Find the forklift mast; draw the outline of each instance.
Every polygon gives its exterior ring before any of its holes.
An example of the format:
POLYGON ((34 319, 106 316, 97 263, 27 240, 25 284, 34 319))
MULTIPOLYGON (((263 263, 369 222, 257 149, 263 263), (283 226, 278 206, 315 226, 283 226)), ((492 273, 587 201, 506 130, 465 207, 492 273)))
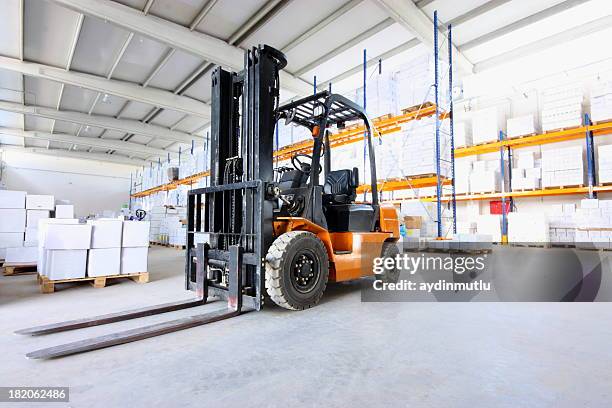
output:
POLYGON ((268 199, 274 182, 273 155, 273 140, 279 97, 279 71, 287 64, 284 55, 271 47, 264 45, 245 51, 244 70, 238 73, 228 71, 218 66, 212 75, 211 160, 210 187, 192 190, 188 193, 188 223, 186 263, 186 289, 204 291, 203 295, 216 296, 256 310, 260 310, 264 283, 263 260, 267 249, 273 240, 273 201, 268 199), (197 243, 203 243, 202 258, 208 273, 202 288, 196 288, 197 243), (241 269, 238 285, 230 285, 230 279, 237 279, 225 271, 237 267, 241 269))

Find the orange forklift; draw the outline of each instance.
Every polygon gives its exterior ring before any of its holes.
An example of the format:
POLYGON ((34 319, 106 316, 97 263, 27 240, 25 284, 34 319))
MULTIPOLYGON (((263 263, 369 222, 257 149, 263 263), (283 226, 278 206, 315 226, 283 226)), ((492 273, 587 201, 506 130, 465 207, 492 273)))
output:
MULTIPOLYGON (((268 302, 290 310, 301 310, 315 306, 323 296, 327 283, 353 280, 372 275, 373 259, 379 256, 393 257, 398 254, 399 220, 395 207, 380 203, 378 198, 375 157, 372 139, 373 126, 362 107, 342 96, 325 91, 279 106, 279 72, 287 63, 285 56, 274 48, 265 45, 246 50, 243 71, 233 73, 217 66, 212 75, 210 187, 191 190, 188 194, 187 242, 185 272, 186 289, 196 291, 196 300, 171 303, 22 330, 17 333, 35 335, 46 334, 103 324, 203 305, 210 299, 217 298, 227 301, 227 308, 40 350, 27 354, 31 358, 52 358, 83 352, 151 337, 229 318, 249 310, 259 310, 268 302), (359 180, 358 168, 331 170, 330 128, 341 128, 356 121, 363 121, 369 159, 371 202, 356 203, 359 180), (281 119, 287 124, 306 127, 312 135, 312 154, 298 153, 291 158, 291 166, 274 168, 273 152, 275 128, 281 119)), ((379 278, 395 282, 399 272, 392 269, 379 278)))

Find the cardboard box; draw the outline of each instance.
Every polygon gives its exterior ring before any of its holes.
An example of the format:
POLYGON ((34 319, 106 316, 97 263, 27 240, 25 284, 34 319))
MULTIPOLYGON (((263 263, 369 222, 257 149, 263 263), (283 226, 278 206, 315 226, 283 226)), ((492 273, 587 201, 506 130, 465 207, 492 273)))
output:
POLYGON ((4 248, 20 246, 24 240, 24 233, 17 233, 9 232, 7 233, 0 233, 0 248, 4 248))
POLYGON ((47 224, 44 236, 44 240, 42 244, 43 248, 55 250, 89 249, 91 244, 91 236, 92 226, 83 224, 77 225, 53 224, 47 224))
POLYGON ((117 247, 118 248, 106 248, 90 249, 89 251, 87 265, 87 276, 94 277, 100 276, 119 275, 121 272, 121 248, 117 247))
POLYGON ((25 246, 37 246, 38 240, 38 228, 34 227, 26 227, 25 236, 25 246))
POLYGON ((36 227, 37 229, 39 219, 43 219, 50 218, 50 211, 48 210, 27 210, 26 213, 26 227, 36 227))
POLYGON ((29 195, 29 193, 26 197, 26 209, 54 210, 55 206, 55 201, 54 196, 50 195, 29 195))
POLYGON ((130 248, 137 247, 148 247, 149 243, 149 237, 150 221, 124 221, 123 226, 122 247, 130 248))
POLYGON ((55 206, 55 218, 66 219, 70 219, 74 218, 74 206, 72 205, 61 204, 60 206, 59 204, 55 206))
POLYGON ((44 267, 43 274, 51 280, 82 278, 86 276, 87 256, 87 249, 69 250, 50 250, 48 249, 44 251, 44 267))
POLYGON ((26 210, 22 209, 0 209, 0 232, 15 232, 24 233, 26 225, 26 210))
POLYGON ((418 216, 404 216, 404 223, 405 227, 407 230, 414 229, 420 229, 422 224, 422 217, 418 216))
POLYGON ((25 191, 0 190, 0 208, 5 209, 11 209, 9 208, 18 209, 25 209, 26 193, 25 191))
POLYGON ((134 273, 147 272, 147 267, 148 247, 130 247, 126 248, 121 248, 121 274, 129 274, 134 273))
POLYGON ((108 248, 120 248, 122 243, 123 222, 120 220, 91 220, 86 223, 92 226, 92 231, 91 248, 95 249, 108 248))
POLYGON ((17 247, 6 248, 6 256, 5 261, 8 263, 36 263, 38 254, 36 247, 27 247, 19 246, 17 247))

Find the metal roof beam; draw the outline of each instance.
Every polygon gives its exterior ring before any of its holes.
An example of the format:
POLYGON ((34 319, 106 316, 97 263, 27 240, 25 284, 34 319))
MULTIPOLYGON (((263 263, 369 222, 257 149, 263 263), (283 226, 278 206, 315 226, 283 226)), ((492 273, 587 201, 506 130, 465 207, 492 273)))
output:
POLYGON ((394 24, 396 22, 391 18, 387 18, 364 32, 356 36, 347 42, 341 45, 312 62, 294 71, 295 75, 301 75, 313 69, 334 57, 369 38, 394 24))
POLYGON ((563 44, 580 38, 612 27, 612 16, 608 15, 580 26, 562 32, 531 43, 525 45, 478 63, 475 66, 475 72, 478 73, 515 60, 538 53, 548 48, 563 44))
POLYGON ((201 117, 210 120, 210 106, 191 98, 175 95, 170 92, 152 88, 146 88, 130 82, 109 79, 94 75, 69 71, 56 67, 35 63, 22 61, 12 58, 0 56, 0 68, 21 73, 25 75, 49 80, 89 89, 102 93, 112 94, 120 97, 201 117))
POLYGON ((282 51, 286 53, 312 36, 323 29, 343 15, 355 7, 363 2, 363 0, 350 0, 342 6, 336 10, 305 32, 293 40, 282 48, 282 51))
POLYGON ((106 149, 112 149, 126 152, 130 152, 150 155, 164 157, 169 153, 174 156, 174 153, 159 149, 145 146, 135 143, 117 140, 86 137, 82 137, 61 133, 51 133, 35 131, 26 131, 19 129, 0 127, 0 134, 49 141, 106 149))
MULTIPOLYGON (((432 22, 426 14, 410 0, 377 0, 386 10, 394 20, 401 24, 410 31, 425 45, 433 49, 434 43, 434 36, 432 22)), ((473 72, 474 65, 453 45, 453 49, 455 56, 455 62, 460 69, 466 72, 473 72)), ((444 33, 440 32, 440 44, 448 40, 444 33)), ((441 57, 447 60, 447 52, 441 52, 441 57)))
POLYGON ((534 14, 528 16, 489 33, 474 39, 458 47, 461 52, 464 52, 474 48, 487 42, 492 41, 512 32, 520 29, 562 12, 568 10, 581 4, 585 3, 590 0, 567 0, 534 14))
POLYGON ((169 129, 153 124, 146 124, 136 120, 128 119, 119 119, 108 116, 96 115, 73 111, 66 111, 38 106, 26 105, 22 105, 18 103, 4 101, 0 101, 0 110, 16 113, 30 115, 80 124, 80 125, 97 127, 124 133, 131 133, 157 139, 161 139, 175 142, 191 144, 194 139, 198 143, 202 143, 203 139, 200 135, 192 135, 187 133, 169 129))
MULTIPOLYGON (((242 70, 244 61, 243 50, 226 42, 205 34, 193 31, 188 28, 151 15, 144 15, 139 11, 119 3, 108 0, 50 0, 57 4, 87 15, 107 21, 130 31, 135 32, 202 58, 208 61, 237 70, 242 70)), ((282 70, 280 74, 282 87, 299 95, 308 94, 312 88, 310 84, 282 70)))
POLYGON ((63 149, 47 149, 43 148, 11 146, 5 145, 1 145, 0 150, 15 151, 29 153, 39 154, 58 157, 64 157, 114 163, 141 167, 142 166, 149 166, 153 161, 134 158, 130 158, 122 156, 97 153, 71 151, 63 149))

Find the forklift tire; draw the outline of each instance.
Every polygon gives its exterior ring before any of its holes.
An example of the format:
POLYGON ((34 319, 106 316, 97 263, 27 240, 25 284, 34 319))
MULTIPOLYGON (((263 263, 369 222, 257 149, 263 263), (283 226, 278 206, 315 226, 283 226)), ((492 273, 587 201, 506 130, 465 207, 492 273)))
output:
MULTIPOLYGON (((396 258, 400 253, 397 243, 388 241, 383 243, 381 254, 381 258, 396 258)), ((376 278, 386 283, 395 283, 399 282, 400 270, 396 267, 390 270, 386 269, 384 273, 380 275, 376 275, 376 278)))
POLYGON ((329 262, 326 249, 322 241, 315 235, 306 231, 291 231, 278 236, 270 247, 266 256, 265 271, 265 281, 267 292, 274 303, 286 309, 293 310, 302 310, 315 306, 321 298, 327 285, 329 274, 329 262))

